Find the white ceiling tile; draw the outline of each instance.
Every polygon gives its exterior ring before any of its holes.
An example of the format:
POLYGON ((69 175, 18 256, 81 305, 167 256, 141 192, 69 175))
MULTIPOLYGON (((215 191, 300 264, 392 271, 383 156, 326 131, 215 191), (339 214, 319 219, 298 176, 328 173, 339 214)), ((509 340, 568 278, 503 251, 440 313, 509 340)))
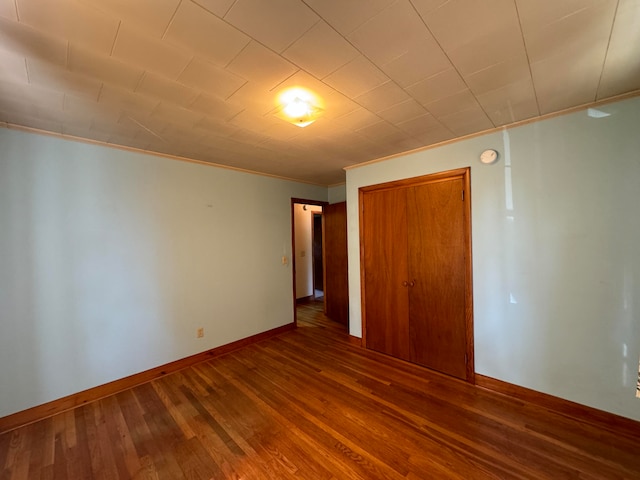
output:
MULTIPOLYGON (((246 128, 241 128, 229 136, 229 139, 238 142, 242 144, 245 143, 250 146, 254 146, 263 143, 269 139, 269 137, 263 134, 245 129, 246 128)), ((245 123, 245 122, 251 127, 257 126, 250 120, 246 118, 238 118, 238 122, 245 123)), ((270 124, 266 123, 263 128, 267 128, 270 124)), ((235 124, 240 126, 240 124, 235 124)))
POLYGON ((151 116, 171 124, 179 125, 187 129, 195 125, 200 121, 201 121, 204 115, 201 113, 190 110, 173 105, 164 103, 161 102, 152 113, 151 116))
POLYGON ((84 3, 90 5, 96 9, 109 13, 112 16, 123 21, 124 25, 156 38, 161 38, 168 26, 181 0, 80 0, 84 3))
POLYGON ((34 57, 50 63, 62 66, 66 66, 68 42, 59 38, 44 34, 34 28, 0 17, 0 50, 25 57, 34 57))
POLYGON ((18 20, 17 16, 17 12, 14 0, 0 0, 0 17, 4 17, 8 19, 16 21, 18 20))
POLYGON ((188 107, 187 109, 220 119, 222 121, 226 121, 240 113, 244 108, 244 107, 237 105, 203 93, 198 96, 188 107))
POLYGON ((366 93, 355 98, 357 103, 374 112, 378 112, 386 109, 398 103, 406 101, 409 97, 407 93, 393 82, 388 82, 366 93))
POLYGON ((99 105, 96 100, 69 95, 65 95, 63 101, 63 108, 65 116, 65 124, 72 123, 79 125, 89 125, 87 119, 91 120, 99 110, 107 110, 109 115, 120 115, 120 110, 105 104, 99 105))
POLYGON ((420 18, 415 13, 414 9, 408 1, 397 1, 348 35, 348 39, 366 56, 378 64, 385 64, 413 49, 418 48, 432 36, 420 18))
POLYGON ((212 95, 225 99, 230 96, 247 81, 236 75, 213 64, 199 58, 194 58, 188 65, 178 78, 179 82, 190 87, 209 93, 212 95))
POLYGON ((507 34, 513 31, 519 32, 518 20, 514 0, 484 0, 480 3, 476 0, 455 0, 442 3, 438 8, 426 12, 422 11, 423 6, 418 1, 416 8, 433 34, 446 51, 452 50, 480 39, 487 36, 491 37, 500 34, 507 34))
POLYGON ((615 19, 597 98, 604 98, 635 90, 640 88, 640 3, 636 0, 620 0, 615 19))
POLYGON ((510 34, 506 33, 500 33, 490 36, 488 35, 478 38, 471 42, 451 50, 445 49, 448 56, 453 64, 462 75, 466 76, 487 68, 498 63, 502 63, 515 57, 522 59, 525 63, 528 59, 522 38, 518 31, 510 34))
POLYGON ((477 95, 478 102, 491 120, 494 125, 499 126, 531 118, 539 115, 536 97, 531 79, 528 77, 521 80, 481 94, 477 95))
POLYGON ((477 108, 478 104, 476 99, 470 91, 467 89, 448 96, 423 104, 429 112, 438 118, 454 112, 477 108))
POLYGON ((150 113, 159 103, 159 99, 143 95, 108 85, 103 85, 99 97, 98 102, 109 107, 120 110, 143 111, 150 113))
POLYGON ((193 52, 220 66, 225 66, 249 43, 250 38, 235 28, 206 10, 190 1, 182 1, 165 35, 164 39, 188 49, 193 52))
POLYGON ((226 99, 226 100, 232 104, 241 106, 258 115, 263 115, 274 110, 277 106, 276 99, 276 95, 272 92, 267 90, 261 86, 251 83, 253 82, 248 82, 226 99))
POLYGON ((236 0, 192 0, 214 14, 221 18, 223 18, 229 10, 235 1, 236 0))
POLYGON ((199 93, 198 91, 158 75, 146 72, 143 78, 137 87, 136 92, 141 95, 147 97, 151 97, 179 106, 185 107, 192 103, 199 93))
POLYGON ((409 99, 403 102, 398 103, 384 110, 378 111, 377 114, 382 118, 395 125, 427 114, 427 112, 425 108, 413 99, 409 99))
POLYGON ((440 143, 455 138, 456 136, 452 131, 447 128, 443 126, 438 126, 440 127, 435 127, 427 133, 421 134, 414 137, 421 142, 424 146, 428 146, 440 143))
POLYGON ((117 86, 133 91, 141 78, 142 78, 143 70, 136 66, 132 66, 108 56, 93 53, 72 44, 69 48, 68 67, 72 72, 76 72, 112 85, 117 86))
POLYGON ((326 93, 325 102, 325 111, 323 116, 329 119, 333 119, 349 113, 361 108, 356 102, 336 90, 331 90, 326 93))
POLYGON ((414 98, 424 105, 426 105, 444 97, 448 97, 457 93, 467 90, 467 85, 454 68, 448 68, 448 69, 427 78, 417 83, 406 88, 406 91, 414 98))
POLYGON ((76 74, 57 66, 52 66, 44 62, 28 59, 27 62, 27 69, 29 76, 30 83, 59 92, 76 96, 87 97, 97 102, 102 83, 98 81, 80 74, 76 74))
POLYGON ((342 67, 327 77, 323 79, 324 82, 344 94, 350 97, 356 97, 389 81, 389 78, 375 65, 363 56, 358 56, 352 61, 342 67))
POLYGON ((302 2, 295 0, 271 0, 267 2, 260 0, 237 0, 224 18, 233 25, 271 49, 280 53, 293 43, 316 23, 320 20, 318 16, 302 2))
POLYGON ((358 51, 346 40, 324 21, 317 23, 293 44, 283 52, 283 56, 287 58, 304 70, 321 79, 333 72, 359 55, 358 51))
POLYGON ((30 103, 35 111, 40 108, 47 109, 63 110, 64 95, 63 93, 50 90, 34 85, 21 84, 8 82, 0 82, 0 99, 8 101, 16 102, 27 105, 30 103))
POLYGON ((305 0, 305 2, 327 22, 343 35, 347 35, 395 1, 396 0, 351 0, 347 1, 341 0, 305 0))
POLYGON ((415 137, 427 134, 437 129, 442 129, 443 125, 431 114, 425 114, 397 124, 397 127, 410 135, 415 137))
POLYGON ((569 18, 575 14, 603 4, 616 4, 617 0, 565 0, 561 1, 551 0, 538 0, 534 1, 526 0, 515 0, 522 26, 525 35, 533 31, 538 31, 544 27, 556 22, 569 18))
POLYGON ((5 50, 0 50, 0 65, 3 65, 0 69, 0 80, 18 83, 28 83, 28 79, 27 74, 25 58, 21 55, 17 55, 5 50))
POLYGON ((112 56, 122 61, 136 65, 153 72, 163 75, 171 79, 176 79, 194 56, 184 49, 180 49, 167 42, 145 35, 124 25, 119 29, 112 56))
POLYGON ((227 122, 222 122, 217 119, 210 117, 206 116, 197 123, 194 128, 197 130, 201 130, 208 136, 225 137, 229 136, 240 128, 236 126, 227 122))
POLYGON ((604 55, 610 38, 612 22, 615 14, 616 1, 604 1, 590 8, 585 8, 551 23, 535 29, 531 28, 524 32, 524 38, 530 62, 535 63, 555 55, 571 55, 592 56, 597 53, 604 61, 604 55), (597 48, 597 52, 592 51, 597 48))
POLYGON ((457 136, 462 136, 494 128, 493 124, 479 105, 474 106, 464 110, 438 117, 440 122, 457 136))
POLYGON ((71 0, 58 0, 54 2, 49 0, 18 0, 18 10, 20 21, 50 34, 72 42, 80 43, 86 48, 106 55, 110 53, 119 25, 119 21, 111 16, 103 14, 90 6, 71 0))
POLYGON ((419 14, 425 18, 429 18, 429 14, 452 0, 411 0, 411 2, 419 13, 419 14))
POLYGON ((519 55, 526 59, 526 55, 517 12, 513 0, 488 0, 481 2, 473 0, 459 0, 444 3, 438 8, 423 16, 432 33, 457 69, 463 76, 519 55))
POLYGON ((231 72, 269 90, 277 85, 296 72, 298 68, 285 59, 255 41, 251 41, 231 62, 226 68, 231 72))
POLYGON ((402 87, 406 87, 445 70, 452 68, 452 64, 445 54, 433 38, 429 37, 424 39, 419 46, 413 47, 405 53, 385 64, 381 66, 382 70, 392 79, 402 87))
POLYGON ((583 57, 575 57, 571 55, 556 55, 543 61, 531 65, 534 85, 541 114, 544 114, 595 101, 600 77, 596 72, 601 68, 602 60, 597 54, 595 58, 583 57))
POLYGON ((378 141, 383 138, 396 134, 401 131, 398 128, 383 120, 380 121, 366 126, 361 128, 357 129, 357 133, 375 141, 378 141))
POLYGON ((360 129, 380 122, 381 118, 377 115, 364 108, 361 107, 355 110, 337 118, 333 121, 342 129, 351 130, 355 131, 360 129))
POLYGON ((518 56, 503 62, 498 63, 469 75, 464 75, 464 80, 472 91, 476 95, 525 79, 530 79, 530 69, 526 57, 518 56))

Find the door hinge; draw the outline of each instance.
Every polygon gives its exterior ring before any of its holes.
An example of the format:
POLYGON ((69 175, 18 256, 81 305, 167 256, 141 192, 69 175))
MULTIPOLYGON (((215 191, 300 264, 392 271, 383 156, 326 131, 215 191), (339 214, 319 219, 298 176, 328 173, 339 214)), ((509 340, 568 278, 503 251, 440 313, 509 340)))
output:
POLYGON ((464 201, 465 197, 465 192, 466 191, 462 190, 462 201, 464 201))

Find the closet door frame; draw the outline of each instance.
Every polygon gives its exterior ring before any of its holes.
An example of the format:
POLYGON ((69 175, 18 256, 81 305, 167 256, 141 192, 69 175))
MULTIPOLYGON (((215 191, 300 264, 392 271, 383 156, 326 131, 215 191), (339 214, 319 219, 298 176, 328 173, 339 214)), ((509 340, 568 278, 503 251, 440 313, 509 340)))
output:
POLYGON ((470 167, 452 170, 368 186, 359 188, 359 215, 361 295, 362 329, 362 346, 366 348, 367 329, 365 295, 366 288, 364 262, 365 255, 363 197, 368 192, 415 186, 459 178, 463 179, 464 197, 464 227, 465 257, 465 313, 466 365, 466 381, 475 385, 474 337, 473 322, 473 294, 472 261, 471 226, 471 200, 470 167))

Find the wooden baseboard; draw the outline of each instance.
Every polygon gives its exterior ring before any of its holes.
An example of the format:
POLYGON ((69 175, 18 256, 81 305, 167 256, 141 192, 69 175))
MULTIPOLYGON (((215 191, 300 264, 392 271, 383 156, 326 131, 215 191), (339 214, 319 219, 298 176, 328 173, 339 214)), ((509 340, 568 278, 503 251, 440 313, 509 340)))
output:
POLYGON ((310 296, 303 297, 296 299, 296 304, 305 304, 309 303, 315 299, 314 295, 310 295, 310 296))
POLYGON ((218 347, 157 367, 117 380, 40 405, 0 418, 0 434, 74 408, 123 391, 216 357, 223 355, 252 344, 280 334, 295 328, 295 324, 291 323, 218 347))
POLYGON ((542 407, 572 418, 618 434, 622 434, 636 438, 640 438, 640 422, 624 417, 547 394, 482 375, 475 374, 476 386, 489 390, 542 407))
POLYGON ((349 335, 348 338, 349 343, 356 346, 361 347, 362 347, 362 339, 358 337, 352 336, 354 335, 349 335))

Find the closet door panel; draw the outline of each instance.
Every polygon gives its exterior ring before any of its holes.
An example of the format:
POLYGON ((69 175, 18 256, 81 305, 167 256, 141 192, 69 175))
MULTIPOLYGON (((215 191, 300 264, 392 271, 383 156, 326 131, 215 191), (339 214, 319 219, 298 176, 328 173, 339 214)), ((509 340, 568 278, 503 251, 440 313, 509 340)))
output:
POLYGON ((410 349, 411 361, 462 379, 466 378, 465 279, 465 219, 463 193, 464 184, 461 178, 439 181, 409 188, 407 192, 407 202, 409 257, 410 349))
POLYGON ((363 214, 364 311, 366 316, 365 339, 368 348, 406 360, 410 360, 408 317, 409 319, 407 252, 407 226, 406 195, 405 188, 364 193, 362 198, 363 214))

